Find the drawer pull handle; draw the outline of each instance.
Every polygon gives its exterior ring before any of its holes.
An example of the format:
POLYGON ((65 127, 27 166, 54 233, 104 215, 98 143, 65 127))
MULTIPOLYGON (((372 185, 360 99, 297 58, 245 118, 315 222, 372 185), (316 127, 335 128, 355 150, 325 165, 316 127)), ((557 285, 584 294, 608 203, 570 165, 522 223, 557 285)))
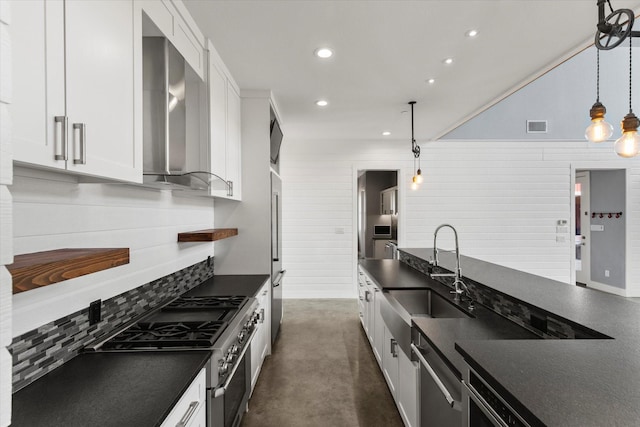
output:
POLYGON ((191 402, 185 413, 178 423, 177 422, 176 427, 185 427, 188 423, 190 419, 196 411, 197 407, 199 406, 199 402, 198 401, 195 401, 191 402))

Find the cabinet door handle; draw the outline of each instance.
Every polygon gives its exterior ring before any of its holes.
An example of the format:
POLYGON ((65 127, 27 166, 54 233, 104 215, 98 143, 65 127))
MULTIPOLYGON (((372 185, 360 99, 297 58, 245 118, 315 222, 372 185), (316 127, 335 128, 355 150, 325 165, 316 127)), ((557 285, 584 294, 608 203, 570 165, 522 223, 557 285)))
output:
POLYGON ((187 425, 190 419, 196 411, 197 407, 199 406, 199 402, 197 401, 192 401, 187 409, 187 410, 183 416, 180 420, 176 425, 176 427, 183 427, 187 425))
POLYGON ((60 123, 60 141, 56 138, 57 132, 54 135, 54 148, 55 152, 54 156, 55 160, 67 160, 67 134, 68 118, 65 116, 54 116, 54 122, 57 128, 60 123))
POLYGON ((367 289, 365 292, 365 301, 368 302, 370 301, 369 296, 370 293, 367 289))
POLYGON ((74 148, 75 146, 75 131, 78 130, 79 132, 79 141, 80 139, 79 148, 79 156, 74 155, 73 164, 86 164, 86 127, 85 123, 73 123, 74 139, 74 148))
POLYGON ((390 341, 390 352, 392 356, 392 357, 397 358, 398 354, 397 353, 397 342, 395 339, 391 338, 390 341))
POLYGON ((230 180, 226 183, 228 183, 228 188, 227 195, 228 197, 232 197, 233 195, 233 181, 230 180))

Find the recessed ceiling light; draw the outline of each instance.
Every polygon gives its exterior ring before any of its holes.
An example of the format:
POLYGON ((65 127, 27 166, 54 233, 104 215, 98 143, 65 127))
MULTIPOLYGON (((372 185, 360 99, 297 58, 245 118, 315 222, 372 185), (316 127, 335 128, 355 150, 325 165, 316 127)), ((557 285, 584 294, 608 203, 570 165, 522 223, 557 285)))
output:
POLYGON ((324 107, 328 105, 328 101, 324 100, 318 100, 317 102, 316 100, 316 105, 322 107, 324 107))
POLYGON ((333 54, 333 52, 331 49, 327 48, 319 48, 314 52, 317 57, 324 59, 330 58, 333 54))
POLYGON ((443 60, 443 64, 444 63, 448 65, 452 64, 454 60, 452 59, 454 58, 447 58, 443 60))
POLYGON ((391 132, 389 131, 383 131, 382 134, 383 136, 387 136, 391 135, 391 132))
POLYGON ((430 85, 435 83, 435 79, 433 78, 431 78, 427 80, 427 83, 430 84, 430 85))
POLYGON ((478 30, 472 29, 468 31, 465 34, 466 37, 474 38, 475 37, 478 35, 478 30))

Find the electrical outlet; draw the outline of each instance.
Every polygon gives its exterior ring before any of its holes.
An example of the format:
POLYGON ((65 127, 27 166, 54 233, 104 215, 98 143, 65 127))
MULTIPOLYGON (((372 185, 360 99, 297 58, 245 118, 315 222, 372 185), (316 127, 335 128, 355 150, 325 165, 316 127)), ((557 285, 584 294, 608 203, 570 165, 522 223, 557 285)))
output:
POLYGON ((101 300, 97 300, 92 302, 91 301, 89 308, 89 325, 93 325, 101 321, 101 300))
POLYGON ((605 277, 610 277, 610 272, 609 270, 605 270, 604 273, 605 277))

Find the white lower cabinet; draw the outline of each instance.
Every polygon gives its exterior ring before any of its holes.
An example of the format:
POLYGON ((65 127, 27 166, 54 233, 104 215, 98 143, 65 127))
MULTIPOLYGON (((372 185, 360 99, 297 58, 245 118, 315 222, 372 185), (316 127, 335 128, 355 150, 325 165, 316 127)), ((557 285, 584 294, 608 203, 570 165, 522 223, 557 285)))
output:
POLYGON ((392 395, 397 403, 397 387, 399 375, 398 354, 402 350, 399 350, 397 343, 388 328, 384 324, 383 365, 383 373, 392 395))
POLYGON ((186 427, 206 427, 206 370, 203 368, 165 419, 160 427, 174 427, 178 425, 186 427))
POLYGON ((397 402, 400 414, 406 426, 411 427, 417 427, 418 411, 418 396, 419 366, 416 362, 412 362, 408 356, 402 351, 398 351, 398 380, 396 394, 397 392, 397 402))
POLYGON ((260 373, 262 365, 267 355, 270 354, 271 340, 271 281, 267 280, 256 296, 258 300, 258 309, 260 316, 256 325, 256 331, 251 346, 251 391, 252 393, 260 373))
POLYGON ((381 315, 380 310, 381 299, 385 297, 379 289, 374 289, 374 310, 373 314, 374 320, 374 329, 373 334, 374 338, 373 343, 373 351, 376 358, 382 368, 382 360, 384 341, 384 330, 385 328, 384 321, 381 315))
POLYGON ((379 364, 386 382, 395 401, 404 424, 408 427, 417 427, 418 409, 419 365, 411 360, 403 351, 382 318, 380 308, 385 295, 359 266, 358 276, 359 280, 358 287, 360 298, 359 304, 362 324, 375 356, 379 364))

